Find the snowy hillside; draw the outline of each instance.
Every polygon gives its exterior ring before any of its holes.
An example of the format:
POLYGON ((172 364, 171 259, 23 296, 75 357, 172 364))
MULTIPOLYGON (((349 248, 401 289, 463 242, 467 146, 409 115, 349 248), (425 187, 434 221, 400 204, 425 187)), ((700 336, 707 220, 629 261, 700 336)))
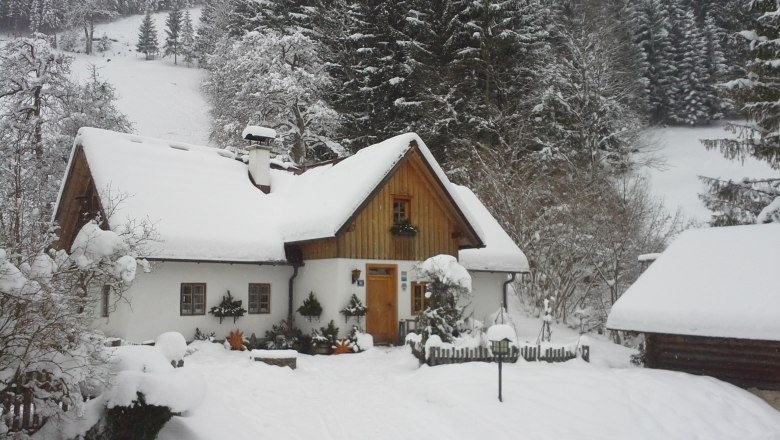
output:
POLYGON ((685 127, 655 128, 646 131, 646 141, 657 144, 660 149, 656 155, 666 162, 663 169, 656 169, 648 171, 652 192, 658 197, 663 198, 666 206, 672 212, 679 208, 687 218, 705 222, 709 221, 710 213, 697 196, 705 189, 698 176, 716 177, 738 180, 744 177, 766 177, 778 174, 765 163, 749 158, 743 163, 727 160, 717 150, 707 151, 699 140, 733 137, 731 133, 724 130, 725 123, 720 122, 707 127, 689 128, 685 127))
MULTIPOLYGON (((86 78, 90 64, 98 67, 100 76, 113 84, 119 93, 118 107, 133 122, 136 133, 199 144, 208 144, 209 123, 208 106, 200 92, 200 86, 206 72, 195 67, 188 67, 182 63, 175 65, 170 57, 148 61, 135 51, 138 29, 144 16, 136 15, 123 18, 114 22, 97 25, 95 32, 96 37, 106 36, 115 41, 109 51, 93 55, 73 54, 76 59, 72 67, 74 78, 86 78)), ((163 42, 166 12, 153 14, 157 29, 159 40, 163 42)), ((200 16, 200 8, 192 8, 190 12, 195 24, 200 16)))

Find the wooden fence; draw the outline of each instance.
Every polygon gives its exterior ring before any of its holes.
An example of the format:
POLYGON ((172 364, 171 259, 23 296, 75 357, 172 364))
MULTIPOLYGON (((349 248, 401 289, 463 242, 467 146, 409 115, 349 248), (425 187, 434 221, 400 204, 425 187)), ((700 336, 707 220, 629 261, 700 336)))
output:
MULTIPOLYGON (((34 393, 36 388, 44 391, 46 395, 58 396, 64 391, 62 383, 57 380, 48 372, 28 372, 25 376, 22 384, 13 384, 0 393, 0 418, 11 432, 24 432, 31 435, 46 423, 46 418, 40 415, 34 403, 34 393)), ((64 411, 68 411, 68 404, 55 399, 54 397, 44 396, 41 400, 49 400, 64 411)))
MULTIPOLYGON (((449 348, 431 347, 430 354, 427 359, 427 364, 431 366, 462 363, 469 362, 493 362, 497 361, 497 357, 493 356, 486 347, 468 348, 457 349, 449 348)), ((564 348, 549 348, 543 349, 538 346, 525 346, 518 348, 513 348, 511 354, 503 358, 503 362, 513 363, 517 361, 519 357, 523 357, 527 361, 563 362, 573 359, 577 357, 577 350, 572 351, 564 348)), ((589 357, 590 353, 589 346, 580 346, 580 350, 583 360, 589 363, 589 357)), ((412 344, 412 351, 417 351, 412 344)))

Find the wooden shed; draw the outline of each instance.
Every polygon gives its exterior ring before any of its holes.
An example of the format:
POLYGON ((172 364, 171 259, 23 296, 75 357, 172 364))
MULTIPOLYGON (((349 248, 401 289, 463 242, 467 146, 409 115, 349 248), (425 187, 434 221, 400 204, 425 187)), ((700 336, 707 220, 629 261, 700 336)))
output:
POLYGON ((642 275, 613 306, 607 325, 609 329, 642 332, 646 338, 646 366, 711 376, 744 387, 780 390, 780 223, 691 230, 684 232, 642 275))

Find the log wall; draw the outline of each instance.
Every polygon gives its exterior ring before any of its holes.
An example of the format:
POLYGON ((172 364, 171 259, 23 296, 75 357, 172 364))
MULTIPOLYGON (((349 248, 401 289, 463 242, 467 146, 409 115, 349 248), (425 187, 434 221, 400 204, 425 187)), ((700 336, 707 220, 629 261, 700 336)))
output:
POLYGON ((742 387, 753 387, 772 390, 780 390, 780 341, 766 341, 650 333, 646 335, 646 363, 648 367, 686 372, 691 374, 711 376, 742 387))

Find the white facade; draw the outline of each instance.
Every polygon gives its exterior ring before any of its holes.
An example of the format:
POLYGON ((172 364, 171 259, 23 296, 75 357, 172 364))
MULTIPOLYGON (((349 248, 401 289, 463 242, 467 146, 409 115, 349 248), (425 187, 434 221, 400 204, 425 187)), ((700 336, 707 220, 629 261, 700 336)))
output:
POLYGON ((107 336, 118 337, 135 342, 152 340, 165 331, 179 331, 188 341, 193 338, 196 327, 205 332, 215 332, 218 339, 224 339, 232 329, 240 329, 247 337, 253 333, 262 338, 266 330, 286 317, 288 308, 288 281, 292 273, 292 267, 249 264, 160 262, 153 264, 151 273, 139 273, 126 295, 130 303, 120 301, 110 313, 108 318, 96 318, 96 327, 104 331, 107 336), (246 314, 234 323, 232 318, 225 318, 220 325, 219 319, 208 313, 210 308, 219 304, 229 289, 234 298, 242 300, 244 308, 248 308, 248 283, 271 283, 270 314, 246 314), (181 283, 206 283, 206 315, 180 316, 180 295, 181 283))
MULTIPOLYGON (((240 329, 247 337, 253 333, 260 339, 273 325, 288 317, 288 282, 293 273, 292 267, 246 264, 162 262, 153 264, 152 272, 139 274, 126 295, 131 303, 119 302, 106 318, 96 318, 96 326, 110 336, 137 342, 152 340, 163 332, 174 331, 182 333, 188 341, 192 339, 196 328, 206 333, 214 331, 218 339, 226 337, 231 330, 240 329), (218 305, 228 290, 248 308, 248 283, 271 283, 271 305, 269 314, 246 314, 234 323, 232 318, 224 318, 221 325, 218 318, 207 312, 212 307, 218 305), (206 283, 206 314, 187 316, 180 315, 180 291, 182 283, 206 283)), ((418 281, 415 261, 347 259, 307 260, 294 281, 294 296, 293 307, 296 325, 306 333, 326 325, 332 318, 340 331, 340 336, 346 336, 355 320, 351 318, 347 323, 339 311, 347 305, 353 293, 366 305, 366 286, 351 282, 352 269, 361 269, 360 280, 366 280, 366 265, 371 264, 397 265, 397 320, 413 319, 411 282, 418 281), (296 312, 309 292, 313 292, 323 307, 323 313, 319 320, 309 321, 296 312)), ((474 318, 482 321, 500 306, 503 283, 508 276, 504 273, 471 272, 473 291, 466 314, 473 312, 474 318)), ((365 329, 365 318, 361 318, 361 326, 365 329)))

